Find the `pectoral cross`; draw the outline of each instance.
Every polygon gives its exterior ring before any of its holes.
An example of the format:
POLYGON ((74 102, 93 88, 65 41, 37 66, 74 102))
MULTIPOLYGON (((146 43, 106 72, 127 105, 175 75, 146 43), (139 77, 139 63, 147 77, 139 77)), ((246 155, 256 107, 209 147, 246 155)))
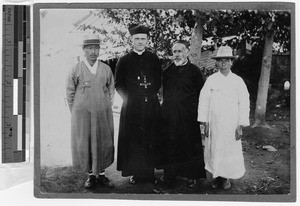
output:
POLYGON ((147 82, 146 76, 143 75, 143 83, 140 83, 140 86, 144 86, 145 89, 148 89, 146 88, 152 84, 149 82, 147 82))

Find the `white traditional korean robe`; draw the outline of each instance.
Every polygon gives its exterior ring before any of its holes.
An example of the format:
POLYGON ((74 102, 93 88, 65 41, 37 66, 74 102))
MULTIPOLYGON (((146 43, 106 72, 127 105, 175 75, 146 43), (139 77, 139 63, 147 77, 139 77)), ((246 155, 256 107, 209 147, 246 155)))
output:
POLYGON ((243 157, 241 140, 236 140, 235 132, 238 125, 249 126, 249 109, 250 111, 249 94, 243 79, 231 72, 225 77, 220 71, 208 77, 201 91, 199 99, 198 116, 198 121, 203 122, 209 122, 209 137, 205 139, 205 147, 204 151, 205 169, 213 174, 213 178, 219 177, 235 179, 242 177, 245 172, 244 159, 243 157))
POLYGON ((71 136, 72 152, 73 166, 85 172, 93 171, 93 174, 97 174, 112 164, 114 160, 114 130, 112 110, 112 103, 115 90, 114 85, 114 80, 112 72, 109 66, 99 60, 95 63, 95 67, 91 71, 87 65, 86 61, 81 61, 73 67, 67 79, 66 92, 67 99, 71 113, 71 136))

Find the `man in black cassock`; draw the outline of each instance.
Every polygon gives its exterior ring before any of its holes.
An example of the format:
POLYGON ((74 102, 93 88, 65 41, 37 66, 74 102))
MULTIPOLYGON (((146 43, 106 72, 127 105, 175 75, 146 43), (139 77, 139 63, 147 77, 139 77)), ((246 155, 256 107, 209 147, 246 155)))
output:
POLYGON ((133 46, 133 50, 119 59, 116 66, 115 81, 115 86, 123 101, 121 112, 120 121, 117 160, 117 170, 122 172, 122 176, 130 176, 129 183, 134 184, 140 181, 155 181, 154 174, 154 168, 160 153, 156 150, 158 143, 160 131, 160 122, 161 108, 157 95, 158 91, 161 86, 161 78, 162 72, 159 58, 154 54, 145 49, 148 42, 148 36, 149 28, 141 25, 131 25, 129 29, 133 46))
POLYGON ((166 149, 166 163, 164 169, 164 175, 161 179, 162 182, 169 186, 174 186, 177 175, 188 179, 187 186, 192 187, 196 184, 196 179, 206 177, 206 173, 204 167, 203 151, 200 130, 200 125, 197 121, 197 111, 200 91, 204 84, 205 79, 199 68, 188 60, 189 44, 185 41, 178 41, 173 44, 172 50, 173 54, 173 63, 166 68, 163 72, 163 102, 162 106, 163 130, 163 135, 166 141, 165 147, 166 149))

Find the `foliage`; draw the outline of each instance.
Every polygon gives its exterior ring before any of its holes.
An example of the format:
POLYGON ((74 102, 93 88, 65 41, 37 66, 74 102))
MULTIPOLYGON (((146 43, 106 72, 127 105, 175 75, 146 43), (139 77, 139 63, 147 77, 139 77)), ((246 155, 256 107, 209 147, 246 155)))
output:
POLYGON ((223 37, 232 36, 236 37, 225 43, 236 49, 240 42, 244 40, 255 47, 263 47, 264 36, 267 30, 272 29, 275 31, 274 41, 279 44, 278 48, 283 52, 289 51, 290 45, 290 11, 272 11, 250 10, 199 10, 199 16, 195 15, 195 10, 154 9, 101 9, 95 11, 94 15, 101 19, 107 19, 108 24, 114 28, 107 32, 107 26, 83 24, 78 28, 82 30, 90 29, 107 37, 103 41, 110 41, 116 46, 126 46, 129 42, 129 35, 127 29, 128 25, 132 23, 139 23, 147 25, 151 27, 150 36, 150 46, 161 55, 170 55, 170 48, 173 42, 180 39, 190 40, 194 26, 195 26, 196 18, 200 18, 203 25, 203 41, 210 37, 214 37, 214 41, 220 45, 223 37), (272 28, 269 27, 270 23, 272 23, 272 28))
MULTIPOLYGON (((224 37, 234 35, 235 37, 224 43, 228 44, 234 48, 238 48, 241 42, 246 42, 253 46, 255 50, 261 50, 264 45, 265 36, 268 31, 271 30, 275 31, 274 42, 278 43, 277 47, 273 48, 279 52, 286 52, 290 50, 290 37, 291 15, 289 11, 276 11, 254 10, 228 10, 224 11, 214 11, 207 13, 210 17, 211 20, 208 25, 208 31, 216 31, 212 33, 209 33, 217 39, 220 37, 224 37)), ((221 44, 220 40, 216 41, 221 44)))
MULTIPOLYGON (((207 10, 153 9, 102 9, 93 11, 93 15, 99 19, 101 23, 93 24, 87 21, 82 23, 78 29, 83 30, 91 30, 102 35, 103 41, 111 46, 105 49, 105 52, 110 54, 113 58, 117 58, 130 50, 131 48, 130 36, 127 27, 133 23, 137 23, 147 25, 151 28, 149 43, 149 47, 152 51, 156 52, 161 59, 165 59, 164 63, 169 62, 168 58, 171 54, 171 47, 174 41, 182 39, 190 41, 197 22, 200 22, 203 29, 202 39, 206 42, 209 38, 214 41, 210 44, 201 45, 202 50, 210 49, 214 50, 214 44, 220 45, 227 44, 236 49, 241 49, 247 43, 252 46, 252 54, 257 54, 262 55, 262 50, 264 46, 265 35, 270 30, 274 31, 274 42, 277 42, 273 50, 277 52, 286 52, 290 51, 290 37, 291 15, 289 11, 240 10, 207 10)), ((203 71, 207 74, 211 74, 212 71, 203 71)), ((206 68, 204 64, 201 68, 206 68)))

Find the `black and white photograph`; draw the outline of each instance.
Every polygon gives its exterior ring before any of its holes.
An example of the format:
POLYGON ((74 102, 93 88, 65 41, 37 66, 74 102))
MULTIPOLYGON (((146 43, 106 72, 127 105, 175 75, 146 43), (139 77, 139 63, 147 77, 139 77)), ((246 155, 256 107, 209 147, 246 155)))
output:
POLYGON ((292 202, 296 201, 295 62, 295 4, 282 2, 251 2, 218 3, 214 2, 166 3, 39 3, 33 5, 34 97, 34 196, 40 198, 75 198, 153 200, 292 202))

